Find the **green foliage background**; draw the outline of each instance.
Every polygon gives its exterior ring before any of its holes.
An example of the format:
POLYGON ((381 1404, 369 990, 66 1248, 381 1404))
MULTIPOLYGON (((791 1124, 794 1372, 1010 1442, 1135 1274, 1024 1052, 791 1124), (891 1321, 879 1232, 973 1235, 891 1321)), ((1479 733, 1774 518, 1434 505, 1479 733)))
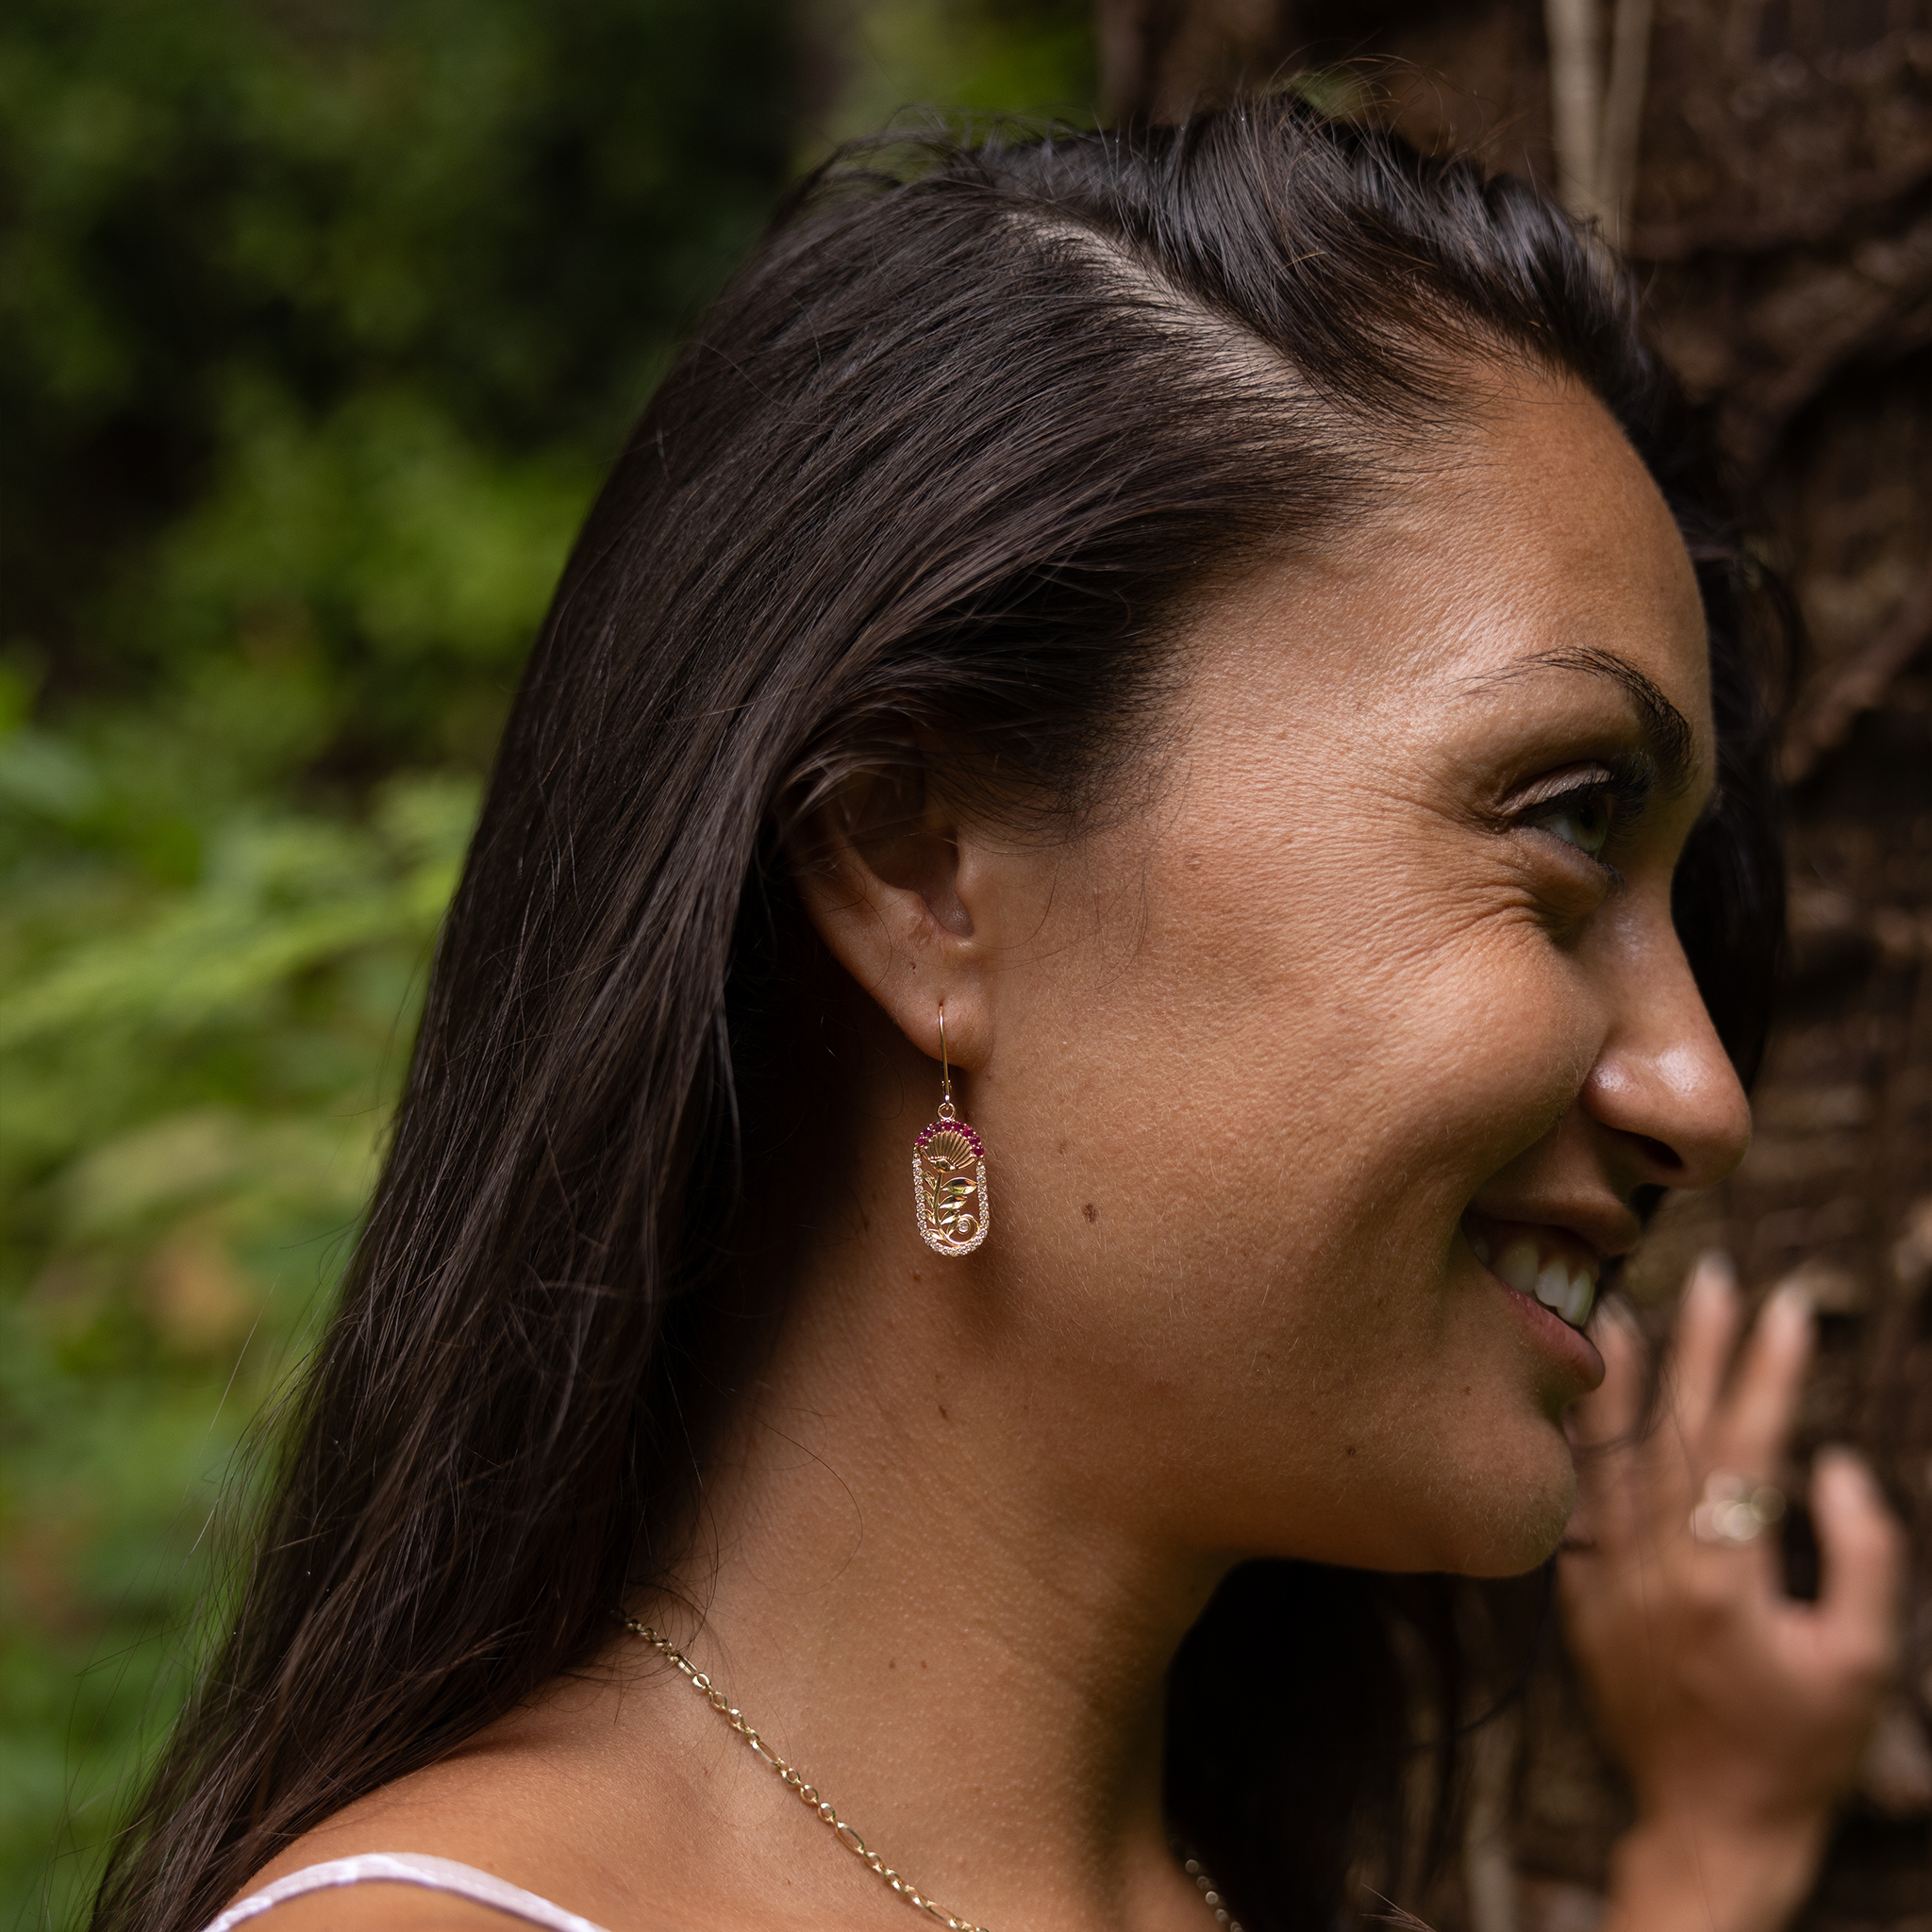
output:
POLYGON ((196 1646, 194 1610, 237 1442, 295 1365, 325 1306, 375 1170, 431 944, 518 665, 586 498, 677 337, 804 160, 911 103, 1083 111, 1092 90, 1084 9, 1026 0, 864 0, 819 10, 768 0, 16 0, 0 26, 0 1921, 73 1924, 128 1774, 174 1709, 196 1646))

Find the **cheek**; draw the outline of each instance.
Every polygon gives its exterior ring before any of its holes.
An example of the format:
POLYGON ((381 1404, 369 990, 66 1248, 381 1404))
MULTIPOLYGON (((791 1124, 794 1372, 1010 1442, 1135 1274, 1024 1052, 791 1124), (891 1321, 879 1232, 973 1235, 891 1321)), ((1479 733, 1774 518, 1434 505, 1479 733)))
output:
POLYGON ((1574 1102, 1593 1058, 1590 998, 1575 965, 1525 916, 1472 909, 1468 897, 1407 876, 1364 891, 1331 869, 1289 864, 1244 877, 1182 851, 1177 863, 1150 876, 1140 931, 1047 960, 1024 1062, 1002 1075, 1001 1141, 1023 1152, 1028 1174, 1007 1224, 1065 1259, 1164 1283, 1162 1301, 1340 1369, 1387 1352, 1391 1335, 1424 1348, 1441 1328, 1445 1265, 1462 1211, 1482 1184, 1546 1134, 1574 1102))
POLYGON ((1593 992, 1578 964, 1489 878, 1454 884, 1390 865, 1285 865, 1262 885, 1238 875, 1183 879, 1166 921, 1150 921, 1143 983, 1125 996, 1150 1123, 1180 1130, 1139 1150, 1176 1191, 1205 1187, 1224 1200, 1265 1206, 1270 1224, 1291 1220, 1300 1241, 1321 1246, 1357 1223, 1372 1235, 1420 1213, 1436 1217, 1443 1239, 1474 1189, 1546 1134, 1575 1101, 1596 1055, 1601 1025, 1593 992))
POLYGON ((1381 987, 1379 1046, 1365 1097, 1375 1109, 1362 1124, 1388 1158, 1413 1164, 1421 1171, 1482 1182, 1543 1138, 1576 1102, 1601 1046, 1602 1021, 1593 989, 1577 964, 1527 919, 1502 916, 1446 934, 1411 970, 1391 974, 1381 987))
POLYGON ((1229 1512, 1227 1538, 1333 1561, 1515 1573, 1546 1554, 1569 1509, 1569 1452, 1528 1385, 1497 1290, 1469 1292, 1468 1260, 1451 1266, 1459 1217, 1479 1187, 1544 1135, 1573 1103, 1592 1059, 1589 992, 1574 963, 1530 920, 1409 875, 1370 891, 1321 868, 1282 866, 1270 891, 1182 856, 1177 877, 1151 876, 1133 941, 1058 956, 1038 981, 1042 1001, 1025 1063, 1004 1078, 1030 1171, 1006 1224, 1020 1250, 1048 1262, 1058 1283, 1053 1347, 1073 1380, 1102 1368, 1110 1400, 1131 1390, 1187 1422, 1186 1438, 1229 1512))

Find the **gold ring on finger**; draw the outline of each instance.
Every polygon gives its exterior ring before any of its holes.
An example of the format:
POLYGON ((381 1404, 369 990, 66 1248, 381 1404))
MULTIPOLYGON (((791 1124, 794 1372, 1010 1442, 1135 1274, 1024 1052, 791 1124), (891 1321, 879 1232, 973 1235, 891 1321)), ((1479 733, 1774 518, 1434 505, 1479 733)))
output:
POLYGON ((1701 1543, 1740 1548, 1753 1542, 1783 1518, 1787 1507, 1785 1495, 1776 1487, 1730 1472, 1717 1471, 1707 1476, 1702 1496, 1690 1514, 1690 1525, 1693 1538, 1701 1543))

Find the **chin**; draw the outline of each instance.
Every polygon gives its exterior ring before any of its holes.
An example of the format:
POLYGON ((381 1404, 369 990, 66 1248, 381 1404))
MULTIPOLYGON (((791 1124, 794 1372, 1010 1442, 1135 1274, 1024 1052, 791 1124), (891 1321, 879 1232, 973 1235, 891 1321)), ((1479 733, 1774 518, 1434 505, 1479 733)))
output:
POLYGON ((1439 1461, 1418 1481, 1393 1480, 1357 1492, 1344 1520, 1329 1524, 1327 1535, 1291 1532, 1256 1545, 1258 1552, 1345 1567, 1402 1574, 1441 1573, 1484 1578, 1514 1577, 1534 1571, 1555 1555, 1572 1517, 1575 1491, 1574 1470, 1567 1442, 1558 1436, 1517 1456, 1447 1467, 1439 1461))
POLYGON ((1437 1539, 1437 1558, 1424 1567, 1476 1577, 1516 1576, 1537 1569, 1556 1554, 1574 1509, 1575 1470, 1567 1443, 1558 1436, 1553 1456, 1546 1450, 1518 1468, 1518 1481, 1503 1491, 1495 1488, 1493 1467, 1472 1476, 1460 1519, 1437 1539))

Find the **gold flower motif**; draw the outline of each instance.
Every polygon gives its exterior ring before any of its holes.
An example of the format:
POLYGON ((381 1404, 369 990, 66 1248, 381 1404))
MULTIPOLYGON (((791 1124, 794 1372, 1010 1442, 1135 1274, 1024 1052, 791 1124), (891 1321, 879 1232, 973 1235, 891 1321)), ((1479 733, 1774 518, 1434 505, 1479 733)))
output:
POLYGON ((975 1158, 971 1143, 963 1134, 955 1129, 946 1129, 934 1136, 923 1151, 927 1159, 943 1168, 957 1169, 974 1165, 975 1158))

